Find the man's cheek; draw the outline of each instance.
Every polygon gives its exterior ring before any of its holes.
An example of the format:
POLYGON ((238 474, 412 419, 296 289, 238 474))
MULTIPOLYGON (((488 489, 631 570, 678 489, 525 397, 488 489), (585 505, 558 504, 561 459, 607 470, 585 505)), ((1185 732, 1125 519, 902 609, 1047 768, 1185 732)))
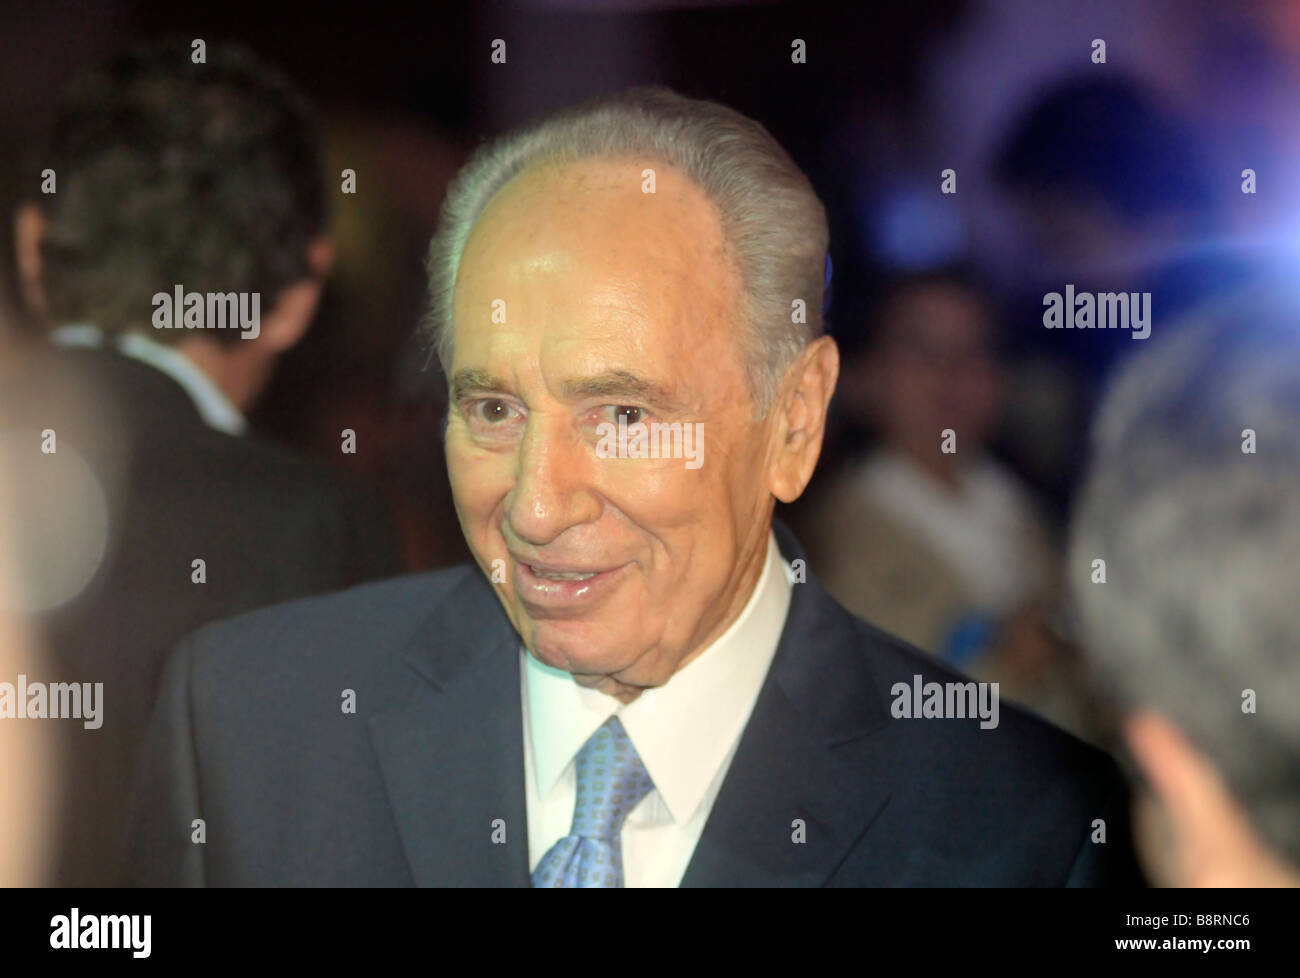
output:
POLYGON ((687 469, 683 460, 620 460, 613 464, 618 467, 606 471, 596 488, 628 514, 645 513, 649 518, 656 514, 667 516, 677 510, 695 508, 702 502, 701 493, 707 491, 705 483, 700 479, 698 470, 687 469))
POLYGON ((481 514, 494 508, 496 502, 509 491, 508 463, 493 457, 479 457, 473 452, 463 449, 448 453, 448 470, 450 487, 458 508, 469 514, 481 514))

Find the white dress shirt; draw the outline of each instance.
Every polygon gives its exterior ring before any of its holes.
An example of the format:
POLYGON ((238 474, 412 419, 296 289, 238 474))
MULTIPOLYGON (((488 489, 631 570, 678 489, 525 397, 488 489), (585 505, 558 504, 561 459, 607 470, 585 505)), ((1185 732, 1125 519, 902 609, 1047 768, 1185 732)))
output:
MULTIPOLYGON (((119 335, 114 345, 120 353, 151 366, 172 378, 186 391, 205 424, 209 427, 237 437, 244 435, 247 429, 247 421, 239 410, 212 380, 184 354, 173 348, 156 342, 143 333, 132 332, 119 335)), ((102 349, 106 344, 106 337, 98 327, 90 324, 71 324, 53 330, 49 338, 56 345, 67 348, 85 347, 102 349)))
POLYGON ((621 835, 625 887, 676 887, 681 882, 764 681, 784 627, 791 596, 791 569, 781 556, 773 533, 769 533, 767 560, 751 596, 740 615, 719 638, 660 687, 648 690, 630 704, 576 683, 569 673, 545 665, 521 647, 523 728, 530 873, 554 843, 569 833, 576 795, 575 757, 585 742, 612 714, 617 714, 656 787, 627 816, 621 835))

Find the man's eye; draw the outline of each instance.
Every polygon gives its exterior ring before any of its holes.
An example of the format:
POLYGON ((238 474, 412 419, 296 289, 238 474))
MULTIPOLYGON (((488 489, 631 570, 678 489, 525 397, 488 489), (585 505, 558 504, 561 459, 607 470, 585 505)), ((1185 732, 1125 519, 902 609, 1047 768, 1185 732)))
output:
POLYGON ((487 425, 496 425, 511 419, 513 410, 509 403, 501 399, 490 398, 473 402, 469 407, 469 414, 472 421, 480 422, 487 425))
POLYGON ((615 420, 623 419, 628 424, 633 424, 642 420, 645 413, 644 409, 635 406, 625 405, 614 405, 613 409, 615 420))

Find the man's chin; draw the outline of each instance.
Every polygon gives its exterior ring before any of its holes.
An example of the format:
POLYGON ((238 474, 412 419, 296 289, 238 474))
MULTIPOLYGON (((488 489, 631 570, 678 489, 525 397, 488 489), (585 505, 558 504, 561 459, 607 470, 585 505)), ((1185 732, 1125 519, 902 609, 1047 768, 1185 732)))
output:
POLYGON ((576 675, 596 677, 621 672, 632 664, 638 656, 621 646, 612 647, 607 644, 608 636, 601 634, 602 630, 577 622, 542 621, 530 623, 525 641, 533 655, 544 664, 576 675))

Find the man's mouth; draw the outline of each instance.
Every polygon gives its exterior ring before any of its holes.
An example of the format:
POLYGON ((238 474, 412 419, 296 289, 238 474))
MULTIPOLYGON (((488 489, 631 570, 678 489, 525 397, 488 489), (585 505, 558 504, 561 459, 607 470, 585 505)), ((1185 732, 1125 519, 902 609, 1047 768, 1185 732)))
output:
POLYGON ((536 576, 543 579, 565 581, 579 581, 588 580, 600 572, 594 571, 587 572, 569 571, 549 571, 532 564, 528 564, 530 571, 536 576))
POLYGON ((591 608, 606 597, 621 579, 627 565, 599 568, 557 564, 541 564, 515 558, 514 589, 518 597, 538 614, 569 614, 591 608))

